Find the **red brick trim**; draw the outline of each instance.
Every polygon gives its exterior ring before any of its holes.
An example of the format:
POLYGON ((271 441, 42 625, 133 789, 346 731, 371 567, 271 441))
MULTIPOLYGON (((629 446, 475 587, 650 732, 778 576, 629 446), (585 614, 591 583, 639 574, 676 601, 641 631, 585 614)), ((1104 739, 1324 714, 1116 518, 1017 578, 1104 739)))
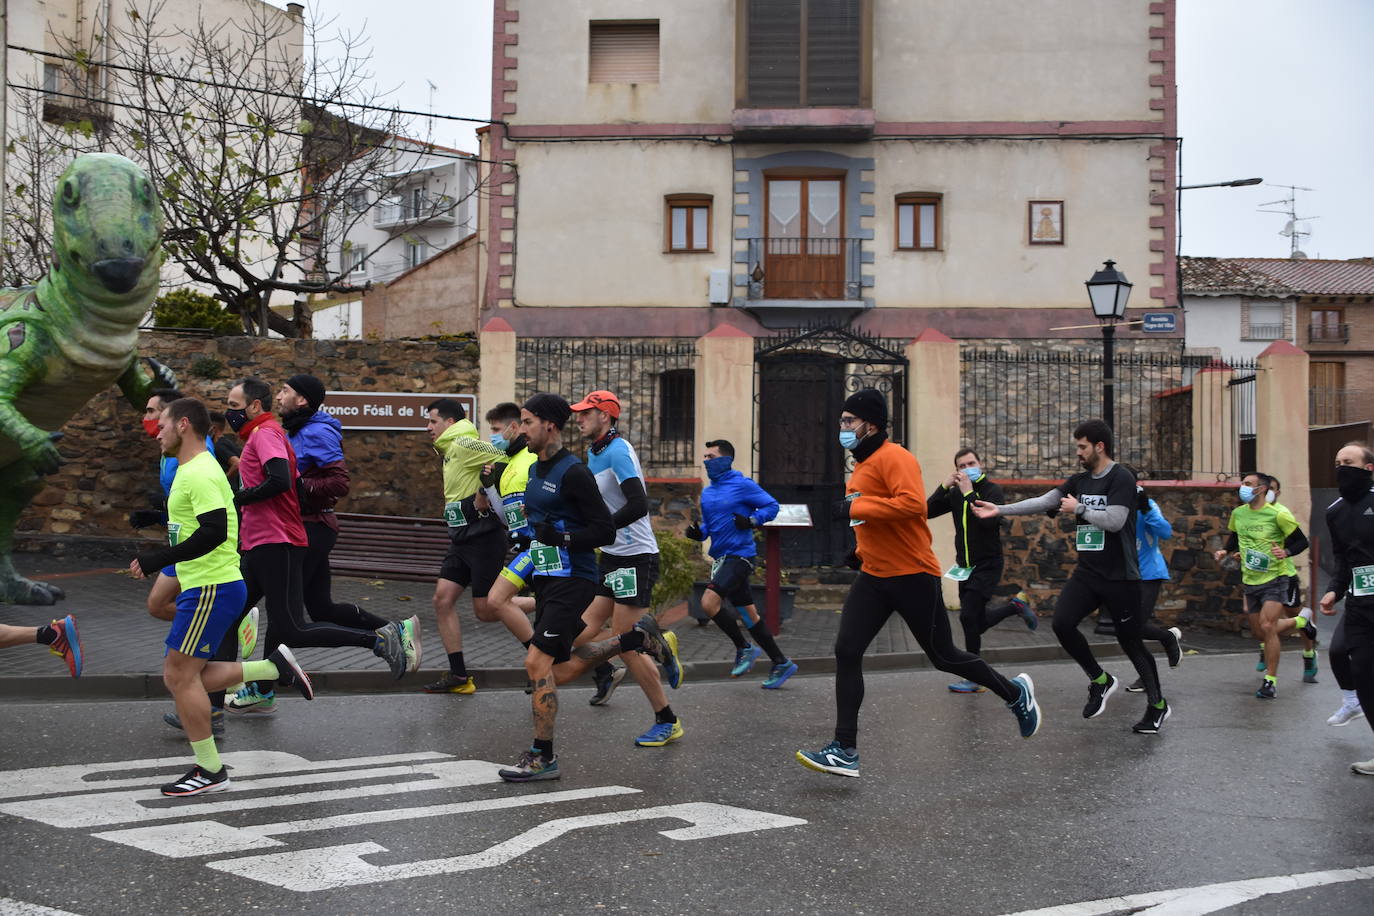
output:
MULTIPOLYGON (((489 134, 489 154, 492 161, 488 174, 488 217, 485 229, 487 244, 487 272, 482 307, 486 309, 496 307, 501 297, 501 278, 514 276, 512 265, 501 265, 502 256, 514 254, 514 243, 501 240, 503 230, 516 228, 514 219, 502 215, 503 208, 515 206, 514 151, 507 145, 507 127, 502 123, 492 123, 489 134)), ((519 61, 507 53, 508 49, 518 43, 518 36, 506 33, 506 24, 519 21, 519 13, 507 8, 512 0, 494 0, 492 68, 492 120, 503 122, 516 112, 516 104, 505 99, 506 92, 517 89, 515 73, 519 61)), ((507 296, 513 301, 514 289, 507 296)))
MULTIPOLYGON (((1064 137, 1098 135, 1157 137, 1172 135, 1159 120, 1124 120, 1120 121, 1020 121, 877 122, 874 137, 984 137, 1031 136, 1064 137)), ((513 140, 580 138, 594 139, 662 137, 729 136, 734 132, 729 123, 634 123, 612 122, 575 124, 527 124, 510 126, 507 135, 513 140)), ((505 88, 516 88, 513 80, 507 82, 505 88)), ((494 108, 499 95, 493 92, 494 108)), ((494 85, 500 74, 494 72, 494 85)))
MULTIPOLYGON (((1177 141, 1169 139, 1151 148, 1151 203, 1162 206, 1163 217, 1150 217, 1149 228, 1163 230, 1163 239, 1151 240, 1150 249, 1152 256, 1150 275, 1161 279, 1163 285, 1150 287, 1150 297, 1162 299, 1164 307, 1175 307, 1179 305, 1177 250, 1177 141)), ((1156 22, 1149 27, 1149 39, 1162 42, 1162 48, 1149 50, 1148 60, 1161 65, 1160 72, 1150 76, 1149 85, 1159 94, 1149 102, 1151 109, 1162 113, 1162 133, 1165 138, 1174 138, 1177 134, 1176 53, 1176 0, 1156 0, 1149 5, 1149 13, 1156 22)))

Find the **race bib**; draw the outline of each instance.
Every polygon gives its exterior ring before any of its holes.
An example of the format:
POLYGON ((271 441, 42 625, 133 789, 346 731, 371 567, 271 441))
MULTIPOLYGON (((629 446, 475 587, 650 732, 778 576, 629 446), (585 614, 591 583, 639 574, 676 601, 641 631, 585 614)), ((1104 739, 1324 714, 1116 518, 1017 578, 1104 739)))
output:
MULTIPOLYGON (((846 501, 851 502, 863 495, 859 492, 854 492, 845 497, 846 501)), ((852 519, 849 520, 849 526, 852 528, 864 524, 864 520, 852 519)))
POLYGON ((543 544, 537 541, 532 541, 528 553, 537 573, 552 574, 566 571, 559 548, 543 544))
POLYGON ((1076 530, 1075 546, 1078 551, 1103 551, 1105 547, 1105 531, 1093 525, 1077 525, 1076 530))
POLYGON ((1374 566, 1355 567, 1352 571, 1352 581, 1350 591, 1350 595, 1362 597, 1374 595, 1374 566))
POLYGON ((468 522, 463 513, 461 502, 452 502, 445 504, 443 512, 445 521, 448 527, 453 528, 466 526, 468 522))
POLYGON ((723 565, 725 560, 723 557, 717 559, 712 562, 710 573, 710 577, 713 581, 723 565))
POLYGON ((175 546, 179 543, 181 524, 169 521, 167 525, 168 541, 171 546, 175 546))
POLYGON ((966 581, 971 575, 973 568, 954 565, 947 570, 944 576, 958 582, 966 581))
POLYGON ((1242 548, 1242 561, 1245 569, 1264 572, 1271 570, 1271 564, 1275 559, 1271 554, 1249 548, 1242 548))
POLYGON ((608 573, 604 579, 604 583, 612 592, 614 597, 618 599, 626 599, 636 597, 638 593, 637 580, 637 570, 633 568, 621 568, 608 573))
POLYGON ((509 531, 517 531, 526 527, 528 523, 524 504, 521 500, 503 504, 503 515, 509 531))

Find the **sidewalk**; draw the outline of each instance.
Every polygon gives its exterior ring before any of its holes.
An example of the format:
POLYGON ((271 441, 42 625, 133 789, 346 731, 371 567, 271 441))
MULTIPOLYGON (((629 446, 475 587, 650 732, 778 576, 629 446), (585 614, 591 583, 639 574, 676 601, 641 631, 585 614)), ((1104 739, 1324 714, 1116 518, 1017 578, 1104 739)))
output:
MULTIPOLYGON (((68 597, 55 608, 0 605, 0 623, 30 626, 70 612, 79 622, 85 658, 83 676, 78 682, 65 675, 63 663, 41 648, 16 647, 0 651, 0 697, 140 697, 165 695, 160 676, 167 624, 147 615, 145 603, 150 581, 133 580, 123 571, 124 559, 115 555, 55 556, 15 554, 15 564, 22 574, 61 585, 68 597)), ((357 648, 306 648, 295 651, 322 691, 371 691, 416 690, 446 667, 430 601, 432 584, 339 577, 334 582, 334 600, 356 602, 376 615, 399 620, 417 613, 422 623, 423 670, 396 682, 380 658, 357 648)), ((477 622, 466 594, 460 604, 465 660, 481 688, 524 687, 523 649, 499 623, 477 622)), ((808 606, 805 589, 798 597, 799 606, 778 637, 779 646, 809 674, 833 671, 832 649, 840 618, 837 589, 817 591, 818 606, 808 606)), ((663 615, 678 635, 688 680, 726 677, 735 654, 731 643, 715 626, 699 627, 681 604, 663 615)), ((1014 617, 984 634, 983 655, 993 664, 1006 665, 1065 658, 1044 615, 1033 633, 1014 617)), ((895 614, 869 650, 868 669, 930 667, 915 640, 895 614)), ((1199 630, 1184 633, 1185 651, 1215 653, 1254 651, 1249 637, 1199 630)), ((1121 655, 1114 638, 1093 635, 1091 620, 1082 627, 1098 657, 1121 655)), ((949 617, 957 645, 963 643, 956 612, 949 617)), ((768 660, 762 659, 751 676, 761 679, 768 660)), ((1285 648, 1296 652, 1297 641, 1285 641, 1285 648)))

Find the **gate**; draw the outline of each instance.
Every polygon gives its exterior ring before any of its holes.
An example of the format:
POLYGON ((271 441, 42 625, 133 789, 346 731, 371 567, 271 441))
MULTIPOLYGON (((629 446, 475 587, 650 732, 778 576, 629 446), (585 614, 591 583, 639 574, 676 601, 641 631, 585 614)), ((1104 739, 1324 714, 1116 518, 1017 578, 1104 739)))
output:
POLYGON ((890 412, 889 437, 900 445, 905 442, 907 360, 898 341, 866 336, 841 326, 821 326, 758 339, 756 345, 755 452, 760 484, 781 503, 806 504, 811 512, 813 528, 782 531, 782 557, 784 566, 841 566, 854 543, 847 527, 831 523, 831 505, 843 497, 846 475, 853 463, 838 442, 838 419, 845 399, 858 390, 874 387, 887 397, 890 412))

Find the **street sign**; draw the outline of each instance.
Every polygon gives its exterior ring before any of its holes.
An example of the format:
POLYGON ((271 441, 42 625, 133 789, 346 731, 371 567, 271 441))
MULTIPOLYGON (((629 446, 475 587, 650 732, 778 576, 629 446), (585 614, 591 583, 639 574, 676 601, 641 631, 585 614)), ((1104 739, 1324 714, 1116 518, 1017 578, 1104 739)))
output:
POLYGON ((343 429, 407 431, 420 431, 426 429, 425 405, 441 398, 451 398, 463 405, 469 420, 480 426, 475 418, 477 407, 476 396, 472 394, 329 391, 320 409, 338 419, 343 429))
POLYGON ((1148 312, 1143 315, 1141 330, 1147 333, 1172 333, 1176 331, 1177 325, 1177 314, 1172 312, 1148 312))

